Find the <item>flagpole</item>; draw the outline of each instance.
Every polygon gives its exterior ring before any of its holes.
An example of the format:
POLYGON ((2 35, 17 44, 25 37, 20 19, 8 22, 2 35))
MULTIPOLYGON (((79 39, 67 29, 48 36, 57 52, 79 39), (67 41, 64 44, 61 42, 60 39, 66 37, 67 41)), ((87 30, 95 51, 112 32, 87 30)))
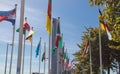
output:
POLYGON ((48 0, 48 4, 47 17, 46 27, 49 34, 49 50, 48 57, 49 55, 48 60, 48 74, 51 74, 50 70, 51 64, 51 55, 50 51, 51 53, 50 48, 50 44, 51 32, 51 15, 52 11, 51 13, 52 7, 52 0, 48 0), (49 25, 49 26, 48 27, 48 25, 49 25))
POLYGON ((49 54, 48 59, 48 74, 52 74, 50 72, 50 62, 51 58, 50 55, 51 57, 50 53, 51 55, 50 50, 50 33, 49 35, 49 51, 48 56, 49 54))
POLYGON ((40 74, 40 69, 41 61, 40 63, 41 59, 41 36, 40 38, 40 46, 39 57, 39 72, 40 74))
MULTIPOLYGON (((23 56, 22 69, 22 74, 24 74, 24 63, 25 51, 25 45, 26 39, 25 41, 26 35, 26 31, 25 29, 24 40, 24 45, 23 52, 23 56)), ((25 21, 27 21, 27 17, 25 17, 25 21)))
POLYGON ((45 54, 44 59, 45 57, 44 62, 44 74, 45 74, 45 68, 46 64, 45 66, 46 62, 46 43, 44 43, 44 52, 45 54))
MULTIPOLYGON (((30 74, 31 74, 32 62, 32 48, 33 36, 32 37, 31 45, 30 56, 30 74)), ((33 26, 32 29, 33 31, 33 26)))
MULTIPOLYGON (((15 31, 15 23, 13 26, 13 32, 12 45, 11 55, 10 62, 10 67, 9 74, 11 74, 12 63, 13 53, 14 47, 14 43, 15 31)), ((15 9, 17 9, 17 4, 15 4, 15 9)))
MULTIPOLYGON (((51 31, 50 29, 49 40, 49 48, 47 49, 49 49, 48 53, 49 51, 48 56, 48 74, 51 74, 50 68, 51 64, 51 56, 50 43, 51 35, 51 31)), ((51 25, 50 24, 50 26, 51 26, 51 25)))
POLYGON ((20 17, 20 26, 19 39, 18 52, 17 63, 17 67, 16 74, 20 74, 21 70, 21 64, 22 50, 22 44, 23 34, 22 36, 23 32, 23 28, 24 14, 24 8, 25 0, 21 0, 21 4, 20 17))
MULTIPOLYGON (((67 70, 65 66, 65 73, 67 74, 67 70)), ((67 55, 67 47, 66 49, 66 55, 67 55)), ((66 62, 65 63, 66 65, 66 62)), ((66 56, 66 57, 67 57, 67 56, 66 56)))
POLYGON ((59 60, 60 62, 59 58, 59 54, 58 56, 59 52, 59 48, 57 48, 57 74, 59 74, 59 60))
POLYGON ((100 24, 99 27, 99 48, 100 60, 100 74, 102 74, 102 52, 101 39, 101 35, 100 24))
POLYGON ((6 55, 5 65, 5 69, 4 74, 6 74, 7 63, 8 53, 8 45, 10 44, 7 43, 6 55))
MULTIPOLYGON (((90 54, 90 74, 92 74, 92 57, 91 57, 91 42, 90 42, 90 52, 89 53, 90 54)), ((91 38, 91 33, 90 34, 91 30, 89 31, 89 38, 91 38)), ((91 41, 91 40, 90 41, 91 41)))
MULTIPOLYGON (((62 66, 63 70, 62 68, 63 72, 61 73, 64 73, 65 68, 64 67, 64 63, 62 66)), ((65 49, 65 42, 63 42, 63 46, 65 49)), ((64 57, 64 48, 63 50, 63 59, 64 57)), ((65 61, 65 60, 64 59, 64 61, 65 61)))
POLYGON ((7 64, 8 53, 8 49, 9 45, 13 45, 8 43, 7 44, 6 55, 5 65, 5 69, 4 74, 6 74, 7 64))
MULTIPOLYGON (((100 24, 99 27, 99 49, 100 61, 100 74, 102 74, 102 52, 101 39, 101 33, 100 24)), ((99 10, 99 5, 98 8, 99 10)))
MULTIPOLYGON (((63 67, 62 62, 62 60, 60 56, 61 66, 61 74, 62 74, 63 67)), ((62 47, 61 51, 62 55, 64 54, 63 51, 63 41, 62 43, 62 47)), ((63 40, 63 32, 62 34, 61 38, 62 36, 62 42, 63 40)), ((62 58, 63 58, 63 57, 62 56, 62 58)))

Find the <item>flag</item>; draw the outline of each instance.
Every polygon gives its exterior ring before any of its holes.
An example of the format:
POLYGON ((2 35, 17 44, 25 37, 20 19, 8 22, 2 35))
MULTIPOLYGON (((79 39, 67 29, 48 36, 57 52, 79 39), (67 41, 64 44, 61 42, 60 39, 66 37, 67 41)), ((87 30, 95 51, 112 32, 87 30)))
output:
POLYGON ((101 30, 105 31, 105 25, 102 23, 100 23, 100 26, 101 30))
MULTIPOLYGON (((25 35, 26 34, 26 30, 24 28, 23 30, 23 34, 25 35)), ((19 28, 15 31, 18 32, 20 31, 20 28, 19 28)))
POLYGON ((28 41, 32 42, 32 35, 31 35, 27 37, 26 36, 26 40, 30 40, 28 41))
POLYGON ((63 66, 64 64, 64 47, 63 45, 62 50, 63 51, 59 52, 59 55, 62 61, 63 66))
POLYGON ((108 39, 111 40, 112 40, 112 36, 110 32, 106 26, 106 32, 108 36, 108 39))
POLYGON ((103 23, 104 29, 100 28, 103 30, 105 30, 109 40, 112 40, 112 36, 110 32, 110 28, 106 25, 108 24, 103 23))
POLYGON ((34 33, 34 31, 32 29, 29 33, 29 35, 33 35, 34 33))
POLYGON ((62 63, 64 66, 64 56, 62 59, 62 63))
POLYGON ((32 42, 32 36, 34 33, 34 31, 32 29, 29 33, 29 34, 26 38, 26 40, 30 40, 28 41, 32 42))
MULTIPOLYGON (((112 40, 112 35, 111 35, 109 26, 107 25, 105 21, 101 21, 100 19, 100 26, 102 30, 105 30, 109 40, 112 40)), ((102 13, 99 8, 99 13, 102 17, 102 13)))
MULTIPOLYGON (((26 30, 29 31, 30 29, 30 28, 29 24, 25 21, 23 24, 23 34, 25 35, 26 34, 26 30)), ((19 32, 20 28, 19 28, 15 31, 18 32, 19 32)))
POLYGON ((45 58, 45 54, 46 52, 44 50, 42 57, 42 63, 44 59, 45 61, 46 56, 45 58))
POLYGON ((8 21, 12 23, 12 25, 15 25, 16 13, 16 8, 13 9, 8 11, 0 11, 0 22, 2 22, 4 20, 8 21))
POLYGON ((60 37, 59 43, 59 47, 61 50, 63 46, 62 45, 62 37, 60 37))
POLYGON ((49 0, 48 3, 48 5, 47 15, 46 24, 46 29, 49 35, 51 32, 51 16, 52 4, 52 0, 49 0))
POLYGON ((39 54, 40 46, 40 40, 39 42, 36 49, 36 58, 39 54))
POLYGON ((61 37, 60 34, 60 26, 58 22, 57 31, 55 43, 55 44, 58 49, 59 42, 61 37))
POLYGON ((67 69, 69 66, 69 58, 67 57, 65 65, 67 69))
POLYGON ((23 25, 23 29, 24 29, 28 31, 30 31, 30 27, 29 24, 25 21, 23 25))
POLYGON ((65 60, 67 57, 67 53, 65 51, 63 55, 64 57, 65 60))
POLYGON ((109 40, 112 40, 112 36, 110 32, 110 29, 107 24, 106 25, 104 21, 103 23, 100 23, 101 30, 106 31, 106 33, 108 37, 109 40))
POLYGON ((54 55, 57 48, 58 47, 54 47, 52 50, 52 55, 54 55))
POLYGON ((99 13, 102 17, 102 13, 99 7, 98 9, 99 13))
POLYGON ((88 50, 90 46, 90 37, 88 37, 85 48, 82 54, 82 56, 86 55, 88 52, 88 50))
POLYGON ((76 62, 76 59, 74 59, 71 61, 71 65, 76 64, 73 62, 76 62))

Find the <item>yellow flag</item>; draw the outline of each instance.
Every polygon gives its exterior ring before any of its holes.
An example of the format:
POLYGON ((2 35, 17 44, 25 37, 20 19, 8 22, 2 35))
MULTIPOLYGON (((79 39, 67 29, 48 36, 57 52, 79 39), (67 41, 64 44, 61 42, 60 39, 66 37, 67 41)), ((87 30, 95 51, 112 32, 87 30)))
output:
POLYGON ((34 31, 32 29, 29 33, 29 34, 26 38, 26 40, 30 40, 28 41, 32 42, 32 36, 34 33, 34 31))
POLYGON ((46 22, 46 31, 47 29, 49 36, 51 32, 51 16, 52 4, 52 0, 48 0, 48 6, 47 15, 46 19, 47 17, 46 22))
POLYGON ((34 33, 34 31, 32 29, 29 33, 29 35, 33 35, 34 33))
POLYGON ((26 40, 30 40, 28 41, 32 42, 32 35, 31 35, 27 37, 26 36, 26 40))
POLYGON ((103 23, 100 23, 100 27, 104 32, 105 28, 105 27, 103 23))
POLYGON ((46 27, 46 28, 48 32, 49 35, 51 32, 51 20, 47 14, 47 16, 46 27))

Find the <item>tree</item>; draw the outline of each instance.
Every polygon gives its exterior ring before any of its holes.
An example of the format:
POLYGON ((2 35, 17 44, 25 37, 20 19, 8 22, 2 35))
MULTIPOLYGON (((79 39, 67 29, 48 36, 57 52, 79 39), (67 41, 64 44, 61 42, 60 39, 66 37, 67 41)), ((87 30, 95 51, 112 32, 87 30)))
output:
POLYGON ((110 48, 113 49, 112 56, 114 57, 115 61, 120 62, 119 58, 120 59, 119 55, 120 57, 120 0, 89 0, 91 6, 96 6, 100 7, 101 5, 103 8, 102 14, 103 12, 102 20, 106 21, 106 23, 110 26, 111 30, 112 38, 113 38, 109 45, 110 48))
POLYGON ((103 10, 103 16, 102 20, 106 21, 106 23, 110 26, 113 39, 113 41, 115 42, 111 43, 110 48, 117 49, 115 50, 120 50, 120 0, 89 0, 91 6, 96 6, 100 7, 100 6, 104 7, 103 10))
MULTIPOLYGON (((102 49, 102 55, 103 69, 108 70, 109 73, 111 71, 109 71, 111 67, 112 70, 112 68, 117 66, 113 64, 114 60, 114 56, 113 55, 116 50, 114 50, 110 48, 109 47, 109 46, 111 42, 112 41, 109 41, 105 32, 103 31, 101 31, 101 35, 102 49)), ((93 74, 99 74, 99 68, 100 64, 99 60, 100 62, 99 57, 99 40, 98 42, 99 38, 99 32, 98 28, 92 28, 90 33, 91 33, 91 39, 90 37, 91 42, 91 46, 92 58, 92 62, 93 74)), ((89 60, 90 60, 89 57, 89 53, 85 56, 83 57, 81 56, 84 50, 87 37, 88 37, 88 34, 85 33, 83 37, 82 35, 82 42, 83 43, 79 44, 78 45, 81 50, 77 52, 74 54, 77 60, 78 61, 83 65, 86 70, 87 68, 87 74, 91 73, 90 72, 90 68, 89 65, 90 67, 89 60)), ((78 68, 78 71, 81 71, 81 68, 78 68)), ((77 66, 79 65, 78 63, 77 66)))

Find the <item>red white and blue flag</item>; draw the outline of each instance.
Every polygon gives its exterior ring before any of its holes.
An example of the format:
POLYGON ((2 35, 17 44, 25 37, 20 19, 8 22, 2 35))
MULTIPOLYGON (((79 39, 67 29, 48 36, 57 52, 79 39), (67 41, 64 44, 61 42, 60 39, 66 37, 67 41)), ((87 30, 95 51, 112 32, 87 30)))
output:
POLYGON ((0 11, 0 22, 2 22, 4 20, 8 21, 12 23, 12 25, 15 25, 16 13, 16 8, 13 9, 8 11, 0 11))

